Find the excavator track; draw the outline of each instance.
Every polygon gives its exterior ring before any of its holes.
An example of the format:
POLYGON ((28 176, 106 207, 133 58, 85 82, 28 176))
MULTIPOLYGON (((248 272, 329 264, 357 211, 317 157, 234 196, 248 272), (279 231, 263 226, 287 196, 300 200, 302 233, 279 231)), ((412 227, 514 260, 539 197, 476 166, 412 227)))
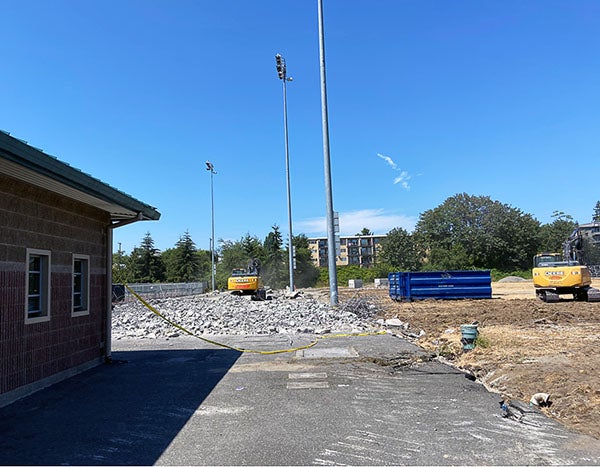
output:
POLYGON ((587 289, 587 301, 590 302, 600 302, 600 289, 597 289, 591 287, 587 289))
POLYGON ((559 301, 559 295, 549 290, 538 290, 540 291, 536 291, 537 296, 543 301, 547 303, 554 303, 559 301))

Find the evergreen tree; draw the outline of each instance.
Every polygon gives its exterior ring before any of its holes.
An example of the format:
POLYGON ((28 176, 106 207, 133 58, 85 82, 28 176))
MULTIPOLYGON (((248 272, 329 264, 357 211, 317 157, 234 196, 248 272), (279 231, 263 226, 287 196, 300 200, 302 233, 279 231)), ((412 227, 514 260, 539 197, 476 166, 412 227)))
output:
POLYGON ((247 233, 240 241, 240 244, 242 249, 246 255, 248 259, 257 258, 261 260, 264 259, 264 253, 263 246, 258 238, 247 233))
MULTIPOLYGON (((162 252, 161 256, 166 268, 166 280, 170 282, 193 282, 201 280, 201 261, 204 257, 198 254, 198 251, 188 231, 186 231, 179 239, 174 248, 168 249, 162 252)), ((210 262, 210 252, 208 252, 208 257, 210 262)), ((210 274, 210 265, 207 270, 210 274)))
POLYGON ((594 208, 594 213, 592 217, 592 222, 600 222, 600 201, 597 201, 597 202, 594 208))
POLYGON ((139 247, 134 248, 131 254, 131 267, 132 281, 143 283, 163 281, 165 276, 165 268, 160 254, 160 250, 154 247, 154 242, 149 232, 147 232, 139 247))
POLYGON ((273 225, 272 230, 267 236, 264 241, 263 246, 268 259, 272 258, 283 259, 282 250, 283 241, 282 239, 282 235, 277 225, 273 225))
POLYGON ((289 274, 286 270, 286 264, 284 258, 284 252, 282 249, 283 242, 281 233, 277 225, 273 225, 272 230, 265 239, 263 246, 266 257, 265 261, 263 262, 262 275, 264 283, 269 286, 275 288, 284 287, 289 280, 289 274))
POLYGON ((175 253, 175 271, 178 281, 185 282, 191 282, 199 280, 200 265, 196 247, 188 231, 186 231, 180 238, 176 244, 175 253))

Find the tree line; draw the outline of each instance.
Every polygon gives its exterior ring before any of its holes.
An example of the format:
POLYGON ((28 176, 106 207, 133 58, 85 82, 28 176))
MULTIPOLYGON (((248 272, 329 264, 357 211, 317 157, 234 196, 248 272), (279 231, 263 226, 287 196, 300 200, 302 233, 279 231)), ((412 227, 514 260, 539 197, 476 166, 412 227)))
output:
MULTIPOLYGON (((537 253, 543 251, 562 252, 562 244, 578 225, 570 215, 555 210, 552 223, 542 224, 530 214, 486 196, 475 196, 462 193, 448 198, 440 205, 421 214, 413 232, 397 227, 388 232, 376 256, 375 264, 370 269, 361 269, 355 266, 338 267, 338 281, 347 283, 347 277, 371 280, 375 277, 386 277, 388 272, 398 271, 488 269, 507 274, 530 271, 532 258, 537 253)), ((211 281, 211 251, 197 249, 187 230, 173 247, 162 252, 156 249, 149 231, 138 246, 128 256, 120 251, 113 256, 113 274, 116 281, 141 282, 180 282, 211 281)), ((289 241, 285 245, 278 226, 274 225, 263 241, 248 233, 237 241, 219 240, 219 247, 215 253, 217 287, 226 288, 227 279, 234 268, 244 268, 252 258, 260 260, 263 282, 273 288, 281 288, 289 283, 289 241)), ((312 262, 308 238, 302 234, 292 238, 292 244, 295 249, 295 283, 297 287, 307 287, 327 283, 327 268, 316 268, 312 262)), ((593 209, 592 222, 600 222, 600 200, 593 209)), ((363 232, 370 232, 366 227, 363 232)))
MULTIPOLYGON (((161 251, 155 247, 150 232, 146 233, 139 247, 135 247, 128 256, 121 251, 113 254, 113 281, 118 282, 140 283, 157 282, 192 282, 205 281, 210 283, 212 276, 211 272, 212 260, 210 251, 198 249, 187 230, 180 238, 174 248, 161 251)), ((278 226, 274 225, 263 241, 248 233, 236 241, 219 239, 219 248, 215 251, 216 281, 218 288, 225 288, 229 277, 233 269, 246 267, 251 260, 258 260, 261 266, 261 275, 263 282, 273 288, 283 288, 289 281, 289 254, 288 245, 284 246, 282 235, 278 226)), ((308 287, 316 284, 320 272, 312 263, 308 238, 303 234, 293 237, 292 242, 295 252, 294 282, 297 287, 308 287)))

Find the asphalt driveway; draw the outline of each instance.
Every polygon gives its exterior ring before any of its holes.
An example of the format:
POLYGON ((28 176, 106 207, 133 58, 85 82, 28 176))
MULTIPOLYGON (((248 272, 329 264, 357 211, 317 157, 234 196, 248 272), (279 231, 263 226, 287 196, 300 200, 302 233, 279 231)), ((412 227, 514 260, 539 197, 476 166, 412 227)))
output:
MULTIPOLYGON (((114 342, 114 362, 97 367, 0 409, 0 463, 4 465, 249 465, 412 465, 501 464, 505 465, 600 464, 600 441, 568 430, 534 410, 525 409, 520 420, 502 416, 499 397, 451 367, 433 360, 416 346, 392 335, 328 338, 307 350, 273 355, 250 354, 216 347, 190 337, 167 340, 122 340, 114 342)), ((268 349, 300 346, 310 341, 304 336, 277 335, 229 338, 224 341, 247 348, 268 349)))

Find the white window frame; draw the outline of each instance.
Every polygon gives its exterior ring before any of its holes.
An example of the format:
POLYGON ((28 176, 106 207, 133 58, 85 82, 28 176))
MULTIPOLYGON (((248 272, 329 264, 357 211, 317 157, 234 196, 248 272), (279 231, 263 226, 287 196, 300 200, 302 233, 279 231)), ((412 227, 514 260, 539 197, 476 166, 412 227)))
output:
POLYGON ((73 254, 72 259, 72 281, 71 285, 72 299, 72 317, 89 315, 90 311, 89 301, 90 281, 90 257, 87 255, 73 254), (76 275, 81 274, 81 286, 82 290, 78 291, 75 290, 76 284, 76 275), (75 270, 75 263, 80 260, 83 266, 83 270, 78 274, 75 270), (76 310, 76 294, 80 294, 81 309, 76 310))
POLYGON ((51 286, 51 252, 47 250, 33 249, 26 249, 26 269, 25 292, 25 324, 29 324, 50 321, 51 286), (38 272, 40 276, 39 283, 40 281, 39 302, 40 310, 30 313, 29 309, 30 299, 36 296, 36 294, 29 294, 30 276, 38 272), (41 258, 40 267, 41 265, 41 271, 30 271, 30 257, 37 257, 41 258), (31 315, 41 313, 34 317, 31 315))

